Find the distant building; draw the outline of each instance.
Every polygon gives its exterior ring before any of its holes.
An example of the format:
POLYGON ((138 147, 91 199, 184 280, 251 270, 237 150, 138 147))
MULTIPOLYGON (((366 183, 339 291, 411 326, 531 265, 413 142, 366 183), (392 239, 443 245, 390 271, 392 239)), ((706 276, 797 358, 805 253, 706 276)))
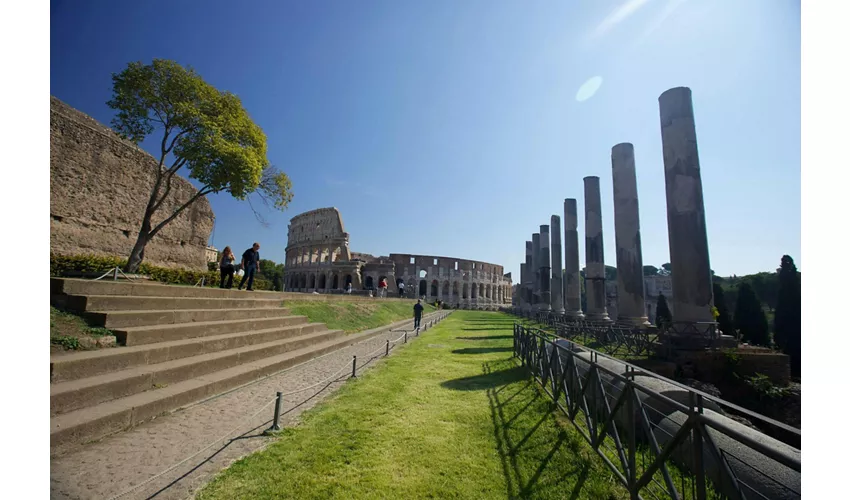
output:
POLYGON ((219 253, 218 249, 212 246, 207 246, 205 250, 206 262, 217 262, 219 253))

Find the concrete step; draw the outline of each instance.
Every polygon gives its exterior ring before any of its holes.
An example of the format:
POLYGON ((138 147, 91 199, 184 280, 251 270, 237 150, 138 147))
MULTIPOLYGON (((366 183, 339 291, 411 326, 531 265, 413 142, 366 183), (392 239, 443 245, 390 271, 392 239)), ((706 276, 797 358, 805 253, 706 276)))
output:
POLYGON ((284 316, 265 318, 252 318, 229 320, 193 322, 175 324, 129 327, 113 330, 119 343, 126 346, 137 346, 147 344, 203 337, 254 330, 258 330, 309 323, 307 316, 288 315, 284 316))
MULTIPOLYGON (((262 327, 260 323, 246 322, 239 322, 240 331, 206 335, 199 338, 187 338, 128 347, 64 354, 51 357, 51 383, 58 383, 115 373, 139 366, 150 365, 201 355, 286 339, 326 330, 325 324, 319 323, 308 323, 303 315, 271 319, 269 324, 262 327), (292 319, 301 320, 297 323, 287 322, 292 319)), ((218 322, 209 324, 219 325, 233 322, 218 322)), ((178 329, 184 325, 175 325, 178 329)))
POLYGON ((84 314, 87 319, 96 324, 111 329, 124 329, 134 327, 202 322, 235 320, 269 318, 287 316, 291 313, 286 309, 281 307, 268 307, 264 308, 234 309, 197 309, 175 310, 165 309, 141 311, 134 310, 128 311, 89 311, 84 314))
MULTIPOLYGON (((102 438, 110 434, 121 431, 178 408, 277 372, 348 345, 353 341, 340 332, 340 336, 277 355, 242 364, 163 387, 52 417, 51 422, 51 455, 60 454, 80 444, 102 438)), ((275 395, 269 394, 270 399, 275 395)))
POLYGON ((170 297, 221 298, 241 298, 252 294, 262 298, 271 298, 280 297, 280 292, 266 291, 260 291, 248 292, 244 290, 240 291, 235 288, 239 281, 235 279, 234 288, 229 290, 225 289, 176 285, 170 285, 154 282, 134 282, 103 280, 96 281, 90 280, 63 278, 51 278, 51 295, 65 294, 70 295, 104 295, 127 296, 170 297))
POLYGON ((68 296, 67 307, 72 310, 83 311, 102 311, 153 310, 170 309, 175 310, 198 309, 230 309, 282 307, 283 303, 282 299, 268 298, 244 297, 240 298, 170 297, 165 296, 156 297, 117 296, 111 295, 89 295, 85 296, 68 296))
POLYGON ((139 366, 125 370, 55 384, 51 384, 51 415, 77 410, 124 397, 206 375, 221 370, 299 349, 344 335, 344 330, 324 330, 296 337, 180 359, 149 365, 139 366))

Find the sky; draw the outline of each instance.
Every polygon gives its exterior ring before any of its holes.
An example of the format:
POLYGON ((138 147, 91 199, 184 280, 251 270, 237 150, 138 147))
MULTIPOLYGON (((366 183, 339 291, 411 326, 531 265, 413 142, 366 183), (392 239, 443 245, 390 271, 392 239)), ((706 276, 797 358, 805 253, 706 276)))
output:
MULTIPOLYGON (((53 0, 51 4, 51 94, 107 125, 110 121, 111 76, 131 62, 167 58, 194 69, 210 84, 238 95, 249 114, 268 136, 268 159, 292 178, 294 199, 283 213, 260 209, 269 225, 258 223, 248 203, 222 194, 209 196, 217 220, 210 241, 216 247, 246 248, 259 240, 263 258, 284 261, 288 220, 304 211, 333 206, 340 209, 352 250, 371 254, 408 253, 462 258, 500 264, 518 281, 526 240, 555 214, 563 217, 563 199, 577 198, 579 209, 580 260, 584 266, 583 176, 600 176, 606 265, 616 265, 610 153, 615 143, 630 142, 635 148, 644 264, 659 266, 669 260, 658 96, 671 87, 692 88, 712 270, 723 276, 776 270, 783 254, 791 254, 800 269, 800 3, 763 0, 463 1, 256 1, 237 4, 222 1, 130 2, 53 0)), ((155 154, 159 139, 150 139, 141 145, 155 154)))

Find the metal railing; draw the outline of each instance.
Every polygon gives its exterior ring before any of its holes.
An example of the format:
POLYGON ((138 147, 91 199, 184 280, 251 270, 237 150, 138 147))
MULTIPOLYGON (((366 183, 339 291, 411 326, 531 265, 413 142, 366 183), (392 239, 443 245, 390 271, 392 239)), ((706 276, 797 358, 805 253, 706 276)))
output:
POLYGON ((516 356, 602 459, 633 498, 795 499, 800 498, 800 451, 726 416, 724 408, 732 409, 763 425, 774 425, 799 436, 799 430, 749 411, 564 339, 555 339, 545 332, 514 324, 513 349, 516 356))

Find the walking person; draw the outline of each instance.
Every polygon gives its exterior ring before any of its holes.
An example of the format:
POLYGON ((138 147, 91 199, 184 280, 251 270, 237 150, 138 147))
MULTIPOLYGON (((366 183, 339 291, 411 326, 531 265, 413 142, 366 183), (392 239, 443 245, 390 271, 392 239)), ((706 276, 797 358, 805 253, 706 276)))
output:
POLYGON ((253 291, 252 287, 254 279, 255 272, 259 270, 259 266, 260 256, 259 252, 260 244, 255 242, 252 247, 245 251, 242 256, 241 266, 245 273, 238 287, 240 291, 247 280, 247 291, 253 291))
POLYGON ((399 282, 398 286, 399 294, 399 298, 403 298, 404 296, 404 292, 405 286, 404 282, 399 282))
POLYGON ((384 298, 386 297, 386 293, 388 285, 386 280, 387 279, 383 278, 379 281, 379 297, 384 298))
POLYGON ((234 265, 235 257, 230 247, 226 246, 222 252, 222 256, 219 263, 221 279, 220 280, 220 288, 232 289, 232 286, 235 269, 234 265), (227 283, 225 287, 225 278, 227 278, 227 283))
POLYGON ((348 282, 345 287, 345 293, 350 295, 352 292, 352 284, 349 282, 348 282))
POLYGON ((422 312, 424 308, 421 304, 421 300, 417 300, 417 303, 413 306, 414 312, 414 328, 417 329, 420 327, 421 318, 422 316, 422 312))

